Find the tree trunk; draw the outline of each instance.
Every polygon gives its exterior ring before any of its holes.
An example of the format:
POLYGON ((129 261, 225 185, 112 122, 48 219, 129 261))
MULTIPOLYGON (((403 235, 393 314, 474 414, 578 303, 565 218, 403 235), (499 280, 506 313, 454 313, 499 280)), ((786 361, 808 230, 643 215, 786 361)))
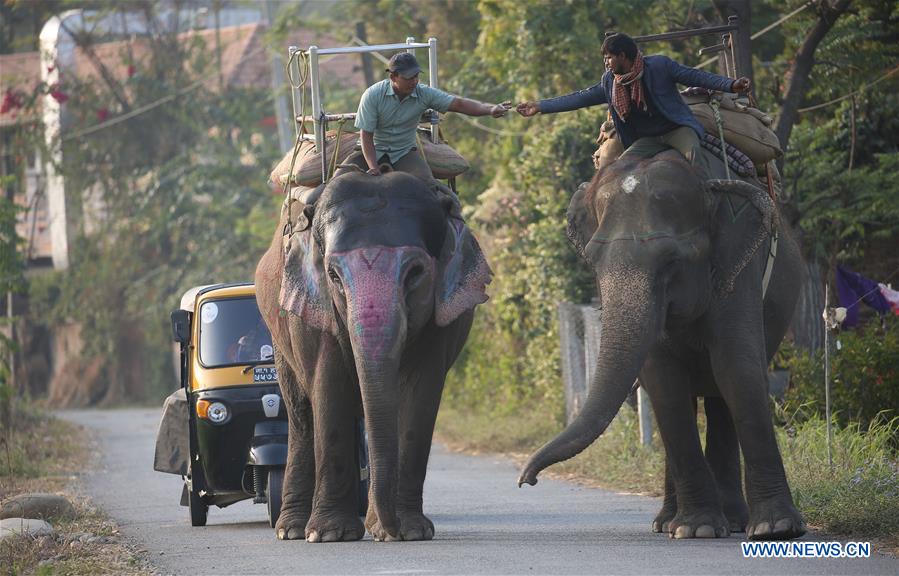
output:
POLYGON ((787 83, 782 102, 777 118, 775 130, 783 150, 787 150, 792 129, 798 118, 798 109, 806 94, 809 76, 814 64, 814 54, 818 46, 833 26, 838 18, 848 10, 852 0, 819 0, 817 8, 818 20, 807 33, 787 75, 787 83))

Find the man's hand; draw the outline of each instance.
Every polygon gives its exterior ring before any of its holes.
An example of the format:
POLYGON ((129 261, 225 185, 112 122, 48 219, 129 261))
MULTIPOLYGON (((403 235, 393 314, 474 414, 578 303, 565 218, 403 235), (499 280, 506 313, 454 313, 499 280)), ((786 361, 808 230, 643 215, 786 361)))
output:
POLYGON ((492 106, 490 110, 490 115, 495 118, 503 117, 508 110, 511 109, 511 104, 510 100, 496 105, 492 106))
POLYGON ((516 110, 521 116, 526 117, 530 117, 535 115, 540 112, 539 105, 537 102, 531 102, 529 101, 520 103, 516 106, 516 110))
POLYGON ((741 93, 749 91, 751 87, 751 81, 746 77, 740 77, 732 83, 731 91, 735 93, 741 93))
POLYGON ((380 175, 382 174, 379 167, 375 166, 376 167, 369 168, 369 169, 366 173, 370 175, 380 175))

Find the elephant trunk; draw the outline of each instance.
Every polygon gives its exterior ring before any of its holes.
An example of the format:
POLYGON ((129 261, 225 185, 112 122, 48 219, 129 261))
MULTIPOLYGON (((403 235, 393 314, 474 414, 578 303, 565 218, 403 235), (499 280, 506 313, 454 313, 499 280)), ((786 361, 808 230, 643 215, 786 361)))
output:
POLYGON ((539 473, 548 466, 573 457, 585 449, 603 433, 618 412, 628 395, 661 326, 662 312, 661 299, 653 296, 648 278, 636 280, 630 275, 627 282, 602 283, 603 305, 601 317, 602 323, 602 339, 593 377, 584 406, 573 421, 556 437, 533 454, 523 469, 518 482, 519 486, 525 483, 535 485, 539 473), (643 286, 642 290, 634 291, 634 286, 643 286))
POLYGON ((365 416, 365 424, 368 435, 371 503, 384 531, 392 537, 399 538, 399 524, 396 514, 399 460, 397 399, 398 395, 398 364, 369 367, 359 371, 361 389, 365 416))
POLYGON ((370 490, 372 505, 385 532, 395 538, 399 538, 399 524, 396 514, 399 458, 398 437, 398 419, 399 375, 402 346, 407 330, 405 314, 397 299, 388 294, 380 293, 392 303, 382 302, 380 306, 371 306, 370 300, 363 306, 350 305, 351 330, 350 339, 353 348, 365 416, 365 422, 369 445, 370 490))

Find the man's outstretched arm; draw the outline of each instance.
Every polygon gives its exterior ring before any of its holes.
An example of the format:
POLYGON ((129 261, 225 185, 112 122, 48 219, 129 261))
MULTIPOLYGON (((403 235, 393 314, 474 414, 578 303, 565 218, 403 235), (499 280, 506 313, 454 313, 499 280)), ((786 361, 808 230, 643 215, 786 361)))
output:
POLYGON ((748 91, 751 86, 750 80, 745 77, 741 77, 735 80, 728 77, 685 66, 678 63, 668 58, 668 70, 678 83, 687 86, 700 87, 723 92, 734 92, 738 93, 748 91))
POLYGON ((461 97, 454 97, 447 110, 452 112, 456 112, 472 116, 484 116, 489 115, 496 118, 504 116, 507 111, 511 108, 511 103, 507 102, 493 105, 461 97))
POLYGON ((529 117, 538 113, 553 113, 569 111, 595 105, 609 103, 601 81, 590 87, 561 96, 535 102, 522 102, 515 108, 522 116, 529 117))

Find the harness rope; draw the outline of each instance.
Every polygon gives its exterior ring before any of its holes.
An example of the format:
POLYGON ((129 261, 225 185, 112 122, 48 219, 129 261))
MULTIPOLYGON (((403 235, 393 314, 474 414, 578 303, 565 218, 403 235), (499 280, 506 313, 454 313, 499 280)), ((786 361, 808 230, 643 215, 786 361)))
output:
MULTIPOLYGON (((779 238, 779 232, 776 219, 772 223, 772 230, 767 259, 762 281, 763 292, 762 297, 764 298, 767 292, 776 258, 779 238)), ((720 94, 716 93, 710 96, 709 104, 713 110, 719 137, 722 142, 721 152, 727 180, 732 180, 729 167, 726 149, 726 142, 724 137, 723 124, 720 112, 720 94)), ((765 165, 767 184, 769 195, 776 208, 776 194, 770 169, 770 162, 765 165)), ((757 107, 755 100, 750 92, 749 99, 752 106, 757 107)))

